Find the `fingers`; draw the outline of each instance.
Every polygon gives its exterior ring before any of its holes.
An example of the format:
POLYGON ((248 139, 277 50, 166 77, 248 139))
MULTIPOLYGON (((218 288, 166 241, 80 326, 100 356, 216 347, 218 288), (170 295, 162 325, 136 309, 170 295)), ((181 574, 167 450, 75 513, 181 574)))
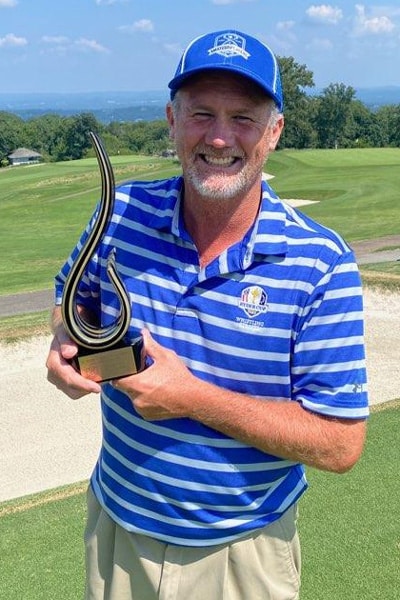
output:
POLYGON ((77 351, 77 346, 72 341, 65 339, 61 343, 58 336, 54 336, 46 363, 48 371, 47 380, 74 400, 90 393, 98 393, 102 390, 99 384, 91 380, 82 377, 78 371, 70 364, 70 358, 76 355, 77 351))
POLYGON ((56 333, 54 340, 53 338, 52 346, 58 344, 59 351, 61 352, 62 357, 68 360, 72 359, 78 352, 78 348, 76 343, 68 336, 66 332, 63 328, 59 328, 56 333))

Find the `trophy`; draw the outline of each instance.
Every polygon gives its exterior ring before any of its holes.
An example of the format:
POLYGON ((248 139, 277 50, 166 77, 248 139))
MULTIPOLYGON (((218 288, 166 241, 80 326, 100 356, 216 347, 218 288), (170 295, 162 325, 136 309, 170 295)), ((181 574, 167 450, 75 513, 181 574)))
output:
POLYGON ((65 283, 61 308, 64 327, 69 335, 78 345, 78 353, 71 361, 74 366, 84 377, 97 382, 102 382, 134 374, 144 369, 145 363, 142 335, 128 342, 125 338, 131 320, 131 305, 129 295, 116 269, 116 248, 112 249, 108 255, 106 267, 107 275, 116 292, 120 306, 119 315, 113 323, 105 327, 98 327, 85 320, 76 303, 76 293, 84 271, 97 246, 100 242, 113 213, 115 197, 115 186, 113 170, 107 153, 101 140, 94 132, 89 132, 91 141, 95 151, 101 175, 102 189, 99 209, 92 230, 82 247, 71 268, 65 283))

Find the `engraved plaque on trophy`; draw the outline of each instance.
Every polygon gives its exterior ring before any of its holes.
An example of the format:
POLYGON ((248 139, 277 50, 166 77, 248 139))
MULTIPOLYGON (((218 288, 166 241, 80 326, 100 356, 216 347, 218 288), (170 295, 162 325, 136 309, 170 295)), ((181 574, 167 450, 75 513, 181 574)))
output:
POLYGON ((145 363, 143 348, 143 340, 141 335, 127 342, 126 337, 131 317, 131 302, 127 291, 116 267, 116 248, 111 250, 107 259, 107 275, 116 292, 120 306, 119 315, 113 324, 103 327, 97 326, 85 320, 84 315, 80 313, 76 300, 76 293, 87 264, 101 241, 113 213, 115 197, 115 187, 113 170, 109 158, 102 142, 97 134, 89 132, 96 155, 101 174, 102 190, 100 204, 93 227, 71 268, 65 283, 61 308, 63 324, 68 334, 78 345, 78 353, 71 361, 77 370, 86 378, 99 382, 107 381, 134 374, 144 369, 145 363))

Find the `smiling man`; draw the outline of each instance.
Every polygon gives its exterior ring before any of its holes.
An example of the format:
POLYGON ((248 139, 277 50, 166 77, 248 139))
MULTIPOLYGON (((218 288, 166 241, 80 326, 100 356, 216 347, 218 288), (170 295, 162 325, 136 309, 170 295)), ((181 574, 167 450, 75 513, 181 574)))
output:
MULTIPOLYGON (((160 181, 127 183, 117 189, 115 213, 106 233, 81 282, 78 298, 79 306, 104 324, 117 315, 116 300, 110 293, 105 257, 116 247, 117 267, 132 299, 131 339, 142 330, 148 367, 138 374, 100 385, 82 377, 69 362, 77 347, 65 334, 58 305, 54 311, 54 337, 47 363, 50 381, 73 398, 100 391, 103 415, 103 445, 88 489, 88 518, 86 532, 87 599, 248 600, 252 599, 297 600, 300 586, 300 551, 296 525, 298 501, 307 487, 303 465, 340 473, 352 468, 362 453, 368 412, 364 355, 362 300, 359 275, 352 251, 338 235, 281 202, 262 177, 263 165, 277 144, 284 124, 282 94, 278 64, 269 47, 245 33, 228 30, 200 36, 188 46, 170 83, 171 99, 166 115, 182 167, 182 176, 160 181)), ((56 278, 57 304, 61 303, 64 283, 70 268, 70 259, 56 278)))

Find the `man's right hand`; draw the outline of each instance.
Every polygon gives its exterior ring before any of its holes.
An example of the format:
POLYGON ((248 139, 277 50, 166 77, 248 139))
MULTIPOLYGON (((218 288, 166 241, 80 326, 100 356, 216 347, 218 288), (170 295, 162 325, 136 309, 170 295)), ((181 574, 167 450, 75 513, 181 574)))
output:
POLYGON ((98 393, 102 390, 99 384, 91 380, 84 378, 80 374, 72 365, 70 361, 76 354, 78 349, 76 344, 69 338, 61 324, 59 322, 53 329, 55 334, 51 344, 46 363, 48 371, 47 377, 48 381, 54 385, 72 399, 78 399, 90 393, 98 393))

